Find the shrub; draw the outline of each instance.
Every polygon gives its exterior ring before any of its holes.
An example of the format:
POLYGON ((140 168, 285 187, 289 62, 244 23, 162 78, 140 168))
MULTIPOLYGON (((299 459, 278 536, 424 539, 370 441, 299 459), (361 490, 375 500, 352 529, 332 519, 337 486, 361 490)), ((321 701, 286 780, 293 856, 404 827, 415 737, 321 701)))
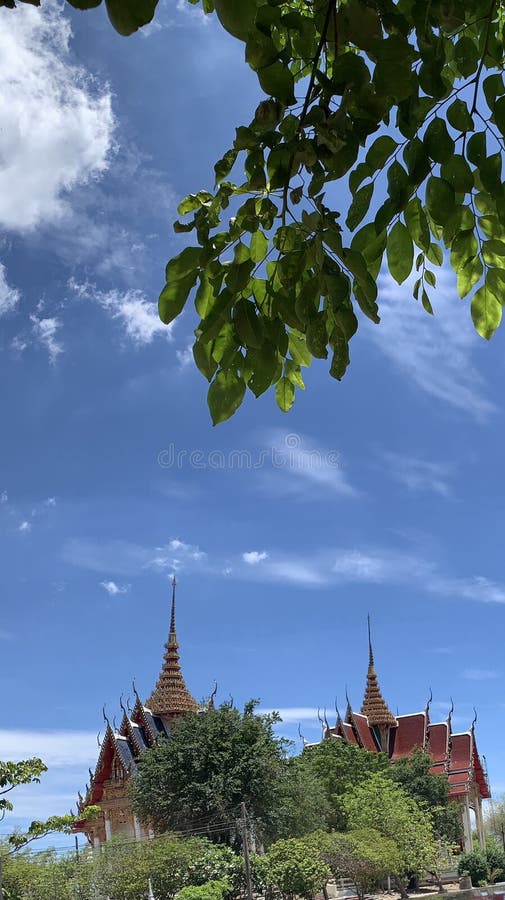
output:
POLYGON ((473 885, 477 886, 482 883, 487 881, 488 875, 488 864, 486 856, 482 850, 475 850, 461 855, 458 862, 458 875, 461 877, 466 875, 470 875, 473 885))
POLYGON ((223 900, 230 892, 230 886, 226 880, 213 880, 201 885, 190 885, 183 888, 176 894, 176 900, 223 900))

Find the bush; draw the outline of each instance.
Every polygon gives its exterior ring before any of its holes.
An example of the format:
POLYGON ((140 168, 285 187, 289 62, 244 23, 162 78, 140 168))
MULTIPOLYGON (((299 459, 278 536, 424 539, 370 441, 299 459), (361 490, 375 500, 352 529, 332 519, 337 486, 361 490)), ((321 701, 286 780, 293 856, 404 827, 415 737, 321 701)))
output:
POLYGON ((505 851, 494 843, 488 843, 486 850, 486 856, 488 868, 488 876, 491 883, 495 883, 501 881, 505 878, 505 851))
POLYGON ((458 874, 460 877, 470 875, 473 885, 477 886, 482 883, 486 883, 488 878, 488 864, 486 856, 482 850, 476 850, 461 855, 458 862, 458 874))
POLYGON ((329 867, 322 859, 309 835, 309 838, 298 838, 279 841, 271 845, 265 857, 266 861, 266 870, 265 874, 267 885, 277 889, 285 896, 297 895, 304 896, 312 896, 319 891, 328 880, 331 874, 329 867))
POLYGON ((177 900, 223 900, 230 892, 230 886, 226 880, 213 880, 201 885, 192 885, 182 888, 176 895, 177 900))

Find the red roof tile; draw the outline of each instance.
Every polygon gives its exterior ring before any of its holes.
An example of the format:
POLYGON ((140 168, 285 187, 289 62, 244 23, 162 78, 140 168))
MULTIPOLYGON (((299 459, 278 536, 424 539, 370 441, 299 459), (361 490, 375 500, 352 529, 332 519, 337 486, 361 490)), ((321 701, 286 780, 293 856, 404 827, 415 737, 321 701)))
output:
POLYGON ((428 744, 427 749, 435 762, 446 762, 448 754, 448 742, 449 732, 448 723, 444 723, 430 724, 428 730, 428 744))
POLYGON ((352 711, 352 720, 357 732, 359 741, 362 747, 372 752, 378 752, 379 750, 375 737, 368 723, 368 720, 366 716, 352 711))
POLYGON ((393 762, 408 755, 416 748, 423 749, 425 744, 426 732, 426 715, 423 711, 422 713, 407 715, 397 717, 397 728, 391 731, 393 739, 392 746, 391 758, 393 762))

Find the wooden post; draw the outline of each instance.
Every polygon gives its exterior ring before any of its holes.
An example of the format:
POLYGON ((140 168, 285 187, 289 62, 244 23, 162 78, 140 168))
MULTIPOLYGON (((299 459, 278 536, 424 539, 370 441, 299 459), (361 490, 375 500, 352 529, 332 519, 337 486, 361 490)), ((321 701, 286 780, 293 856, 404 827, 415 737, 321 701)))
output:
POLYGON ((250 861, 247 822, 247 816, 245 804, 243 801, 241 804, 241 823, 242 835, 243 851, 245 867, 246 882, 247 900, 253 900, 250 861))

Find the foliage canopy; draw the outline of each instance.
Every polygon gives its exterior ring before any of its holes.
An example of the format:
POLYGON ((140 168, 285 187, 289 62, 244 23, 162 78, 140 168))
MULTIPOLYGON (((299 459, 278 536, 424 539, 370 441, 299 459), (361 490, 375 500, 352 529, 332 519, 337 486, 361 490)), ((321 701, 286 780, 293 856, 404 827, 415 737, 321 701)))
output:
MULTIPOLYGON (((234 415, 248 389, 257 397, 273 387, 279 408, 288 412, 304 383, 302 370, 315 359, 329 359, 329 375, 340 381, 350 363, 349 344, 358 327, 358 315, 380 322, 378 279, 384 268, 399 285, 414 272, 412 294, 430 314, 437 269, 447 259, 455 272, 459 297, 470 298, 471 317, 479 334, 488 340, 500 323, 505 295, 505 195, 502 174, 505 128, 505 96, 503 39, 504 3, 497 0, 343 0, 188 0, 217 16, 223 28, 244 45, 246 63, 252 68, 265 95, 248 124, 238 126, 233 144, 215 164, 215 190, 198 190, 181 201, 175 232, 194 234, 195 242, 169 261, 159 303, 160 317, 168 324, 181 313, 192 295, 199 320, 193 351, 195 364, 209 382, 208 401, 214 425, 234 415)), ((123 35, 152 20, 157 0, 105 0, 112 24, 123 35)), ((67 0, 80 10, 98 6, 102 0, 67 0)), ((1 5, 14 6, 14 0, 0 0, 1 5)))
POLYGON ((278 719, 275 715, 259 715, 255 713, 256 701, 249 701, 241 712, 228 702, 204 715, 190 714, 175 721, 170 739, 161 741, 140 757, 137 776, 133 779, 132 794, 133 804, 140 818, 151 823, 157 830, 176 829, 181 830, 198 828, 218 840, 235 841, 241 802, 245 802, 262 839, 274 829, 278 814, 278 798, 284 771, 287 741, 274 735, 273 726, 278 719))

